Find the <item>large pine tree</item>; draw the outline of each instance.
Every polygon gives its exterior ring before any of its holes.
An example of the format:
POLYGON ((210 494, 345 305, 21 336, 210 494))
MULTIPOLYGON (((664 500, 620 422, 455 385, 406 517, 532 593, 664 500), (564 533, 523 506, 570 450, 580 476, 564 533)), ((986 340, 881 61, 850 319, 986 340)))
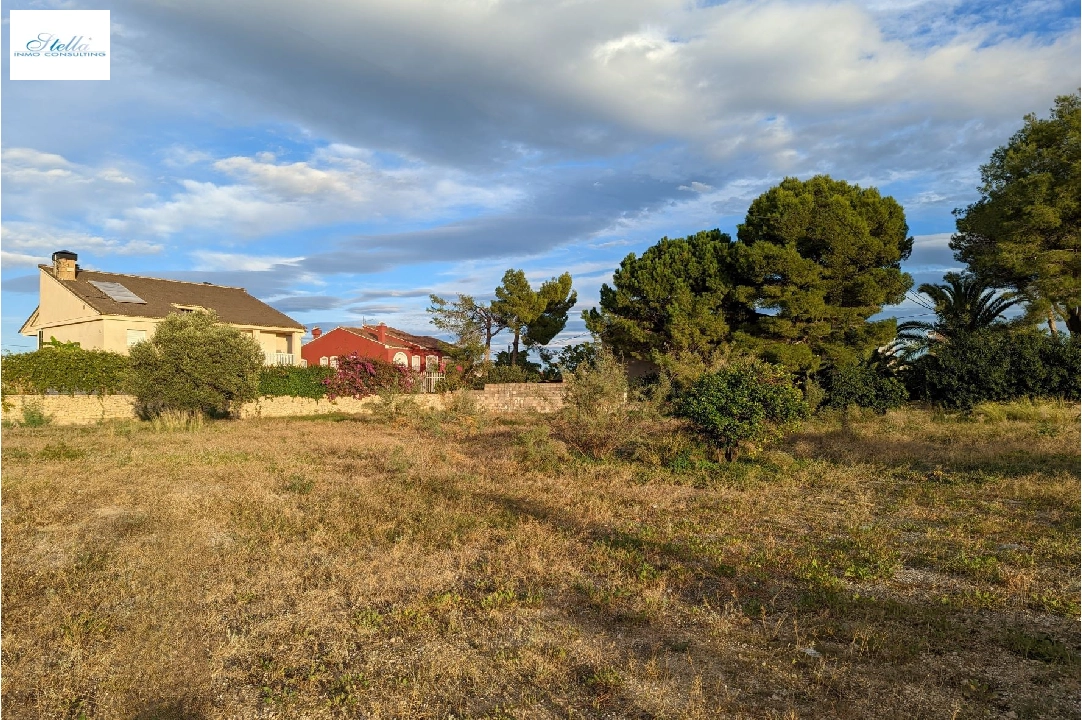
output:
POLYGON ((1056 318, 1064 320, 1072 335, 1078 336, 1082 327, 1080 268, 1080 154, 1080 100, 1078 94, 1058 97, 1049 119, 1026 115, 1024 125, 1007 144, 994 151, 989 163, 981 167, 981 199, 965 208, 957 210, 957 231, 950 244, 958 260, 965 262, 982 281, 994 286, 1013 288, 1026 298, 1032 318, 1045 317, 1054 333, 1056 318))
POLYGON ((738 243, 716 229, 684 238, 664 238, 638 257, 631 253, 614 273, 612 286, 602 286, 600 308, 583 313, 589 329, 620 354, 645 360, 660 354, 691 352, 707 358, 719 347, 732 342, 798 372, 813 373, 825 365, 852 361, 894 338, 895 321, 868 322, 886 304, 900 302, 913 280, 899 268, 913 247, 901 206, 888 196, 821 175, 804 182, 790 177, 754 201, 740 230, 738 243))
POLYGON ((729 253, 732 242, 730 236, 715 229, 683 238, 663 238, 639 257, 630 253, 614 273, 612 285, 602 285, 600 308, 583 312, 583 316, 588 328, 622 356, 648 360, 656 355, 689 352, 707 356, 715 349, 731 339, 732 324, 746 320, 747 308, 733 294, 737 283, 731 272, 729 253))
POLYGON ((744 223, 738 226, 738 242, 733 249, 733 258, 742 286, 737 292, 757 310, 756 321, 744 327, 737 338, 767 359, 808 374, 828 365, 848 363, 889 342, 895 335, 895 320, 868 321, 886 305, 901 302, 913 279, 899 268, 913 248, 902 206, 890 197, 882 197, 876 188, 863 188, 822 175, 803 181, 790 177, 752 202, 744 223))

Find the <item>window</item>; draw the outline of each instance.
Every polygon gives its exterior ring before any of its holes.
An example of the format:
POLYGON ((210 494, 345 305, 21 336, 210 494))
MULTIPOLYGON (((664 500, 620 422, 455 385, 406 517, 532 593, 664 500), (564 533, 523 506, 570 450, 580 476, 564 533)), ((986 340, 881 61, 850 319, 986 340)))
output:
POLYGON ((432 355, 428 355, 425 359, 425 369, 429 371, 434 371, 438 370, 438 360, 437 356, 432 355))
POLYGON ((402 352, 399 352, 394 355, 393 364, 403 366, 408 366, 408 362, 406 354, 402 352))
POLYGON ((322 356, 319 362, 320 366, 328 366, 329 364, 329 358, 326 356, 322 356))
POLYGON ((127 346, 130 347, 138 343, 146 340, 147 332, 146 330, 142 330, 128 329, 126 334, 127 346))
POLYGON ((338 365, 338 356, 334 356, 329 358, 329 366, 332 368, 337 369, 338 365))
POLYGON ((412 369, 415 371, 420 371, 421 367, 421 357, 418 355, 412 355, 412 369))
POLYGON ((42 330, 38 330, 38 349, 41 349, 44 345, 44 334, 42 330))

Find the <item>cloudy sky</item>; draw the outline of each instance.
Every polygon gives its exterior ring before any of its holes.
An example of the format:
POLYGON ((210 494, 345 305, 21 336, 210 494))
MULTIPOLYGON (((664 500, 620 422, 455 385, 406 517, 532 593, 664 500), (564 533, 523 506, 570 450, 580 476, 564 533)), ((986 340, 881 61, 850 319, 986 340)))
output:
MULTIPOLYGON (((83 267, 239 285, 306 324, 329 327, 381 320, 417 332, 432 332, 424 313, 429 292, 490 294, 508 267, 524 268, 537 281, 570 270, 580 295, 579 309, 592 306, 620 260, 660 239, 716 227, 733 234, 752 198, 787 176, 806 178, 819 173, 874 187, 902 202, 917 246, 907 267, 919 284, 956 267, 946 243, 953 228, 952 209, 976 200, 980 164, 1019 127, 1026 112, 1047 115, 1055 96, 1076 91, 1081 81, 1078 3, 1043 0, 1016 3, 903 0, 895 2, 693 2, 670 0, 339 0, 308 2, 269 0, 133 0, 112 2, 9 2, 5 8, 79 8, 112 10, 112 80, 101 82, 9 82, 7 16, 4 12, 2 150, 2 346, 14 352, 34 347, 16 332, 37 303, 36 265, 58 248, 76 251, 83 267)), ((583 332, 578 311, 558 345, 583 332)), ((902 318, 924 311, 909 303, 890 310, 902 318)))

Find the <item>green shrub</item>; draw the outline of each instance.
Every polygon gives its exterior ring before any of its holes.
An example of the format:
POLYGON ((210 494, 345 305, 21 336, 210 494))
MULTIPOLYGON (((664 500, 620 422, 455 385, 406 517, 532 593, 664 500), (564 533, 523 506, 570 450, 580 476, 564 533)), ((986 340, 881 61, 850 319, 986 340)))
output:
POLYGON ((755 360, 740 360, 718 371, 705 375, 679 396, 677 403, 677 413, 688 420, 708 441, 724 452, 727 461, 733 460, 740 445, 746 444, 756 448, 780 437, 785 429, 808 415, 808 408, 800 392, 793 384, 791 375, 780 367, 755 360))
POLYGON ((829 377, 827 403, 829 407, 844 409, 853 405, 874 410, 877 414, 885 414, 888 409, 900 407, 906 403, 909 397, 908 390, 902 381, 885 373, 881 367, 870 363, 850 363, 834 370, 829 377))
POLYGON ((444 377, 437 381, 434 390, 438 393, 456 392, 472 386, 477 379, 473 365, 465 364, 448 364, 445 368, 444 373, 444 377))
POLYGON ((137 399, 137 408, 143 417, 153 418, 166 411, 172 411, 222 416, 230 414, 243 402, 254 400, 258 395, 260 372, 263 366, 263 353, 255 340, 230 326, 219 323, 215 314, 206 311, 170 315, 158 325, 152 339, 132 345, 129 387, 137 399))
POLYGON ((969 410, 981 402, 1001 402, 1024 398, 1056 398, 1077 400, 1080 392, 1080 352, 1077 340, 1067 336, 1054 337, 1035 330, 1015 332, 987 331, 958 335, 949 342, 938 344, 935 350, 915 360, 905 375, 912 397, 948 408, 969 410))
POLYGON ((380 394, 390 406, 395 405, 395 396, 402 393, 411 393, 417 390, 416 376, 405 366, 396 365, 385 360, 361 357, 355 353, 338 358, 338 368, 328 377, 322 381, 326 388, 326 396, 332 400, 341 397, 361 398, 376 394, 380 394))
POLYGON ((522 432, 516 439, 516 460, 526 468, 544 471, 551 471, 559 466, 568 456, 567 450, 563 442, 550 438, 550 428, 543 426, 538 426, 522 432))
POLYGON ((493 365, 479 378, 475 379, 473 385, 479 389, 488 384, 527 383, 539 382, 541 378, 540 373, 531 368, 507 365, 493 365))
POLYGON ((125 374, 130 366, 129 357, 117 353, 95 350, 84 350, 76 343, 60 343, 53 340, 34 352, 5 355, 0 360, 0 370, 4 394, 44 394, 48 392, 114 394, 123 391, 125 374))
POLYGON ((287 366, 264 367, 260 374, 259 393, 260 397, 274 397, 283 396, 319 399, 327 396, 327 388, 323 381, 335 374, 335 370, 329 367, 319 366, 303 367, 287 366))
POLYGON ((625 369, 606 348, 596 353, 593 363, 583 364, 565 377, 564 404, 551 420, 557 436, 568 446, 590 457, 601 459, 608 457, 620 446, 633 440, 638 426, 637 417, 627 405, 628 383, 625 369))
POLYGON ((599 344, 592 341, 565 346, 557 353, 544 348, 539 350, 540 356, 546 367, 542 374, 543 379, 547 381, 562 382, 565 374, 572 373, 581 366, 593 363, 600 348, 599 344))
POLYGON ((40 427, 50 424, 51 418, 46 414, 42 405, 36 402, 25 403, 22 409, 22 413, 23 419, 21 425, 28 427, 40 427))

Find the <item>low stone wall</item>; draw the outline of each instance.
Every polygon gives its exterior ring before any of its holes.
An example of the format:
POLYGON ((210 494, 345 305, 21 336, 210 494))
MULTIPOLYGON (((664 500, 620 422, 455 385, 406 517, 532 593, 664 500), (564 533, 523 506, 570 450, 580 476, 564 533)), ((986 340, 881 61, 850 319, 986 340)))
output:
POLYGON ((563 403, 564 386, 560 384, 518 383, 490 384, 480 391, 472 391, 479 407, 490 412, 515 412, 526 411, 551 412, 560 408, 563 403))
MULTIPOLYGON (((134 397, 126 395, 108 395, 101 397, 94 395, 35 395, 31 396, 9 396, 5 402, 11 407, 0 415, 5 420, 22 421, 25 406, 36 405, 57 425, 80 425, 115 419, 135 419, 134 397)), ((479 391, 468 391, 480 409, 498 413, 527 411, 550 412, 562 406, 563 386, 559 384, 522 383, 518 384, 492 384, 479 391)), ((340 398, 335 401, 288 397, 265 397, 241 407, 240 415, 241 419, 314 415, 334 413, 370 413, 379 411, 381 401, 378 396, 362 399, 340 398)), ((410 397, 422 409, 442 409, 451 400, 449 395, 419 394, 410 397)))
POLYGON ((80 395, 70 396, 66 395, 24 396, 7 396, 4 403, 11 407, 2 411, 3 420, 22 421, 26 406, 37 407, 56 424, 69 425, 84 425, 112 419, 131 419, 135 417, 134 408, 134 397, 126 395, 80 395))
MULTIPOLYGON (((347 398, 339 398, 332 402, 326 399, 317 399, 281 396, 277 397, 265 397, 243 406, 240 412, 241 419, 315 415, 335 413, 353 414, 378 412, 382 399, 376 395, 361 399, 347 398)), ((418 394, 410 397, 423 409, 442 409, 444 405, 443 396, 434 394, 418 394)))

